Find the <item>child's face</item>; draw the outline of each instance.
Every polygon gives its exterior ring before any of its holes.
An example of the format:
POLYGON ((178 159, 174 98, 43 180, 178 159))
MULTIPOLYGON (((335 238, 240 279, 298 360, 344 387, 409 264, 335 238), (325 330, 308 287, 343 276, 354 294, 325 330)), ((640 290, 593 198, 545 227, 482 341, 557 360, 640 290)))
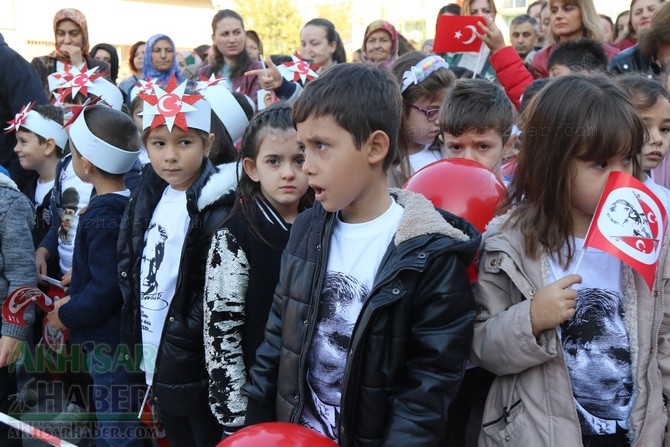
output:
POLYGON ((438 117, 439 113, 439 109, 446 95, 446 89, 443 89, 439 94, 434 97, 424 97, 414 103, 404 112, 403 130, 408 140, 419 145, 431 144, 439 134, 439 122, 438 117), (427 112, 422 111, 419 108, 426 110, 427 112))
POLYGON ((572 72, 568 66, 561 64, 555 64, 550 67, 549 72, 550 78, 554 78, 567 75, 572 74, 572 72))
POLYGON ((573 231, 576 238, 585 236, 601 195, 610 173, 616 171, 632 174, 633 165, 631 158, 626 156, 617 155, 605 161, 593 161, 575 160, 573 178, 571 189, 572 198, 570 211, 573 221, 573 231))
POLYGON ((300 200, 308 188, 308 179, 306 174, 301 171, 304 160, 303 150, 298 145, 296 132, 292 130, 280 130, 272 129, 265 135, 260 145, 256 159, 245 158, 243 164, 246 173, 254 181, 260 184, 261 190, 263 195, 288 223, 292 223, 297 214, 300 200))
POLYGON ((500 177, 503 154, 507 147, 513 145, 513 137, 509 138, 506 144, 504 144, 501 136, 496 130, 490 129, 483 133, 479 133, 475 130, 470 130, 458 136, 445 132, 441 135, 444 146, 444 158, 459 158, 471 160, 479 163, 500 177))
POLYGON ((666 155, 670 146, 670 102, 664 98, 659 98, 651 108, 639 112, 639 113, 644 122, 649 133, 649 138, 647 142, 644 146, 640 155, 640 161, 641 167, 645 170, 654 169, 659 165, 666 155))
POLYGON ((47 143, 40 143, 38 136, 31 132, 27 132, 19 129, 16 134, 17 143, 14 150, 18 157, 21 167, 27 170, 38 170, 44 163, 47 157, 47 143))
POLYGON ((88 175, 84 167, 84 161, 81 155, 74 145, 74 144, 70 138, 70 145, 72 156, 72 163, 73 169, 78 178, 84 181, 88 181, 89 179, 88 175))
MULTIPOLYGON (((340 218, 348 223, 367 222, 370 216, 379 216, 380 198, 372 192, 376 179, 373 173, 376 164, 381 163, 388 152, 388 145, 381 157, 373 147, 372 141, 375 133, 358 149, 350 133, 338 124, 331 115, 317 118, 310 118, 303 122, 297 124, 299 146, 304 149, 305 160, 302 168, 309 179, 309 185, 315 190, 315 199, 321 203, 326 211, 333 212, 341 211, 340 218)), ((383 208, 389 205, 385 202, 383 208)), ((386 194, 386 185, 383 190, 386 194)))
POLYGON ((210 135, 207 145, 193 128, 186 132, 175 126, 169 131, 164 124, 151 131, 146 140, 146 149, 153 168, 158 175, 176 190, 185 191, 196 181, 200 174, 203 159, 208 156, 214 136, 210 135))

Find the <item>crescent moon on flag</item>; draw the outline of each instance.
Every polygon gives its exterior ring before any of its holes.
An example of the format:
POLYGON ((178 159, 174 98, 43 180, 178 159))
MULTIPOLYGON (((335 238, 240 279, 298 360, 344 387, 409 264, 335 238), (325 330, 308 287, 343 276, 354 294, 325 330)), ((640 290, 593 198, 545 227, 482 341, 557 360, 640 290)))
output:
POLYGON ((654 213, 650 211, 646 216, 649 222, 653 224, 657 223, 655 214, 654 213))
POLYGON ((639 240, 635 243, 636 248, 640 251, 643 251, 644 253, 646 246, 644 242, 645 241, 639 240))
POLYGON ((467 40, 462 43, 464 44, 471 44, 476 38, 476 34, 475 36, 476 29, 474 25, 467 25, 465 28, 471 29, 472 33, 472 36, 467 40))
POLYGON ((179 110, 177 104, 179 100, 179 96, 172 94, 166 94, 159 99, 158 103, 158 107, 159 113, 164 116, 169 117, 177 115, 179 110))

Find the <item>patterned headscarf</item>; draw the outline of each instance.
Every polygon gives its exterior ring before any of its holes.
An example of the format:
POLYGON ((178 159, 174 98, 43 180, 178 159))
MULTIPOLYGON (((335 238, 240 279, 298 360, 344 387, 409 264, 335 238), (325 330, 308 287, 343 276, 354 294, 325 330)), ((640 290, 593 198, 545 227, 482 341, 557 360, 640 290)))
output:
MULTIPOLYGON (((57 38, 58 25, 65 20, 69 20, 76 24, 80 29, 83 39, 83 44, 81 49, 82 55, 86 59, 89 55, 89 38, 87 24, 85 16, 79 10, 71 8, 62 9, 55 14, 53 24, 55 37, 57 38)), ((70 63, 69 57, 68 57, 61 53, 57 46, 56 49, 51 55, 53 57, 64 63, 70 63)))
POLYGON ((368 60, 366 54, 366 43, 370 35, 374 32, 380 30, 384 30, 390 35, 392 44, 390 58, 382 64, 390 67, 398 56, 397 54, 398 48, 398 34, 396 29, 390 22, 383 20, 378 20, 369 24, 365 31, 362 49, 363 55, 365 60, 368 60))
POLYGON ((162 85, 166 85, 171 76, 174 75, 178 84, 180 84, 185 81, 177 62, 176 57, 173 58, 173 63, 171 67, 168 71, 160 71, 153 66, 152 59, 153 48, 157 41, 162 40, 167 40, 172 48, 173 50, 173 54, 176 54, 176 49, 173 40, 165 34, 158 34, 153 36, 147 41, 146 46, 143 63, 143 72, 142 74, 144 81, 149 79, 162 85))

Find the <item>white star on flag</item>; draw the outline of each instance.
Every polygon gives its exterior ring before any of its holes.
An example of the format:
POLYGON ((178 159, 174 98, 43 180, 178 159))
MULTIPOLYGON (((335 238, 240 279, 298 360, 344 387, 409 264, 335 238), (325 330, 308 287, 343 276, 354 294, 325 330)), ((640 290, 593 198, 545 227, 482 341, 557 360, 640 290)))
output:
POLYGON ((462 38, 462 33, 459 31, 456 32, 454 37, 459 40, 460 40, 461 36, 462 38))
POLYGON ((216 77, 216 75, 212 73, 209 79, 203 79, 199 81, 197 81, 196 86, 196 90, 199 91, 208 87, 211 86, 217 85, 221 83, 226 80, 226 78, 220 77, 216 77))

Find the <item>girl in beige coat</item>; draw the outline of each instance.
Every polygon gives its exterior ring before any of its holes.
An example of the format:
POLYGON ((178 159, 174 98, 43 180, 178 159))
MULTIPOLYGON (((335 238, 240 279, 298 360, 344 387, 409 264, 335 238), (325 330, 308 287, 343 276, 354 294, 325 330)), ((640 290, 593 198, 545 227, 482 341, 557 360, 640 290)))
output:
POLYGON ((670 276, 667 241, 663 243, 657 276, 651 292, 640 275, 612 255, 590 248, 586 250, 578 274, 574 274, 585 236, 610 171, 620 171, 639 176, 637 156, 645 141, 645 127, 622 92, 610 80, 596 77, 567 76, 553 81, 533 99, 523 118, 523 141, 515 177, 510 186, 508 204, 514 204, 510 212, 490 224, 483 243, 478 282, 475 289, 477 309, 472 355, 475 363, 497 374, 487 400, 479 444, 485 446, 668 446, 666 396, 670 395, 670 304, 664 290, 670 276))

